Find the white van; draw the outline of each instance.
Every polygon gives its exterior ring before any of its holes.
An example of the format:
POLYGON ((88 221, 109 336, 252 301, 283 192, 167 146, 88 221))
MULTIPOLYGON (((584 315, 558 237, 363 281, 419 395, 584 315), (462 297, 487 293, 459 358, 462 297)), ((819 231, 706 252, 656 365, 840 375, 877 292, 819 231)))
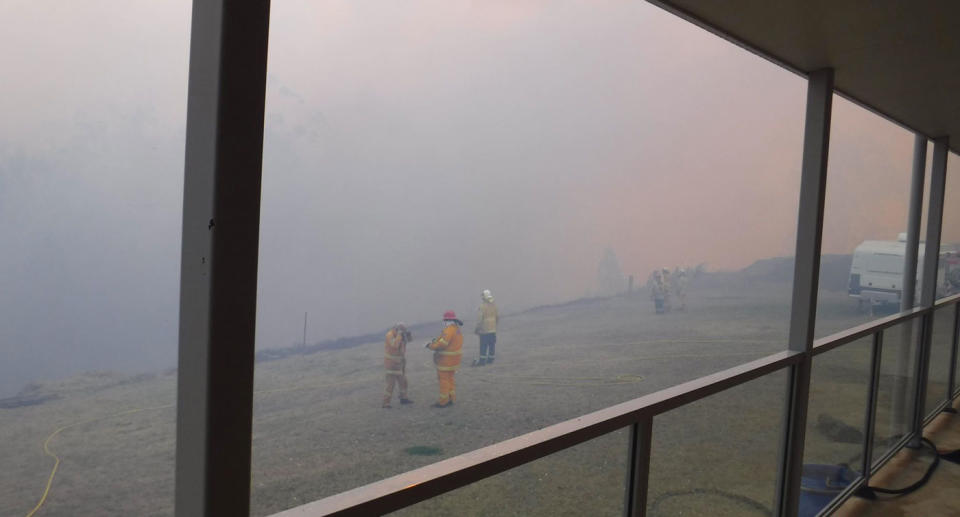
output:
MULTIPOLYGON (((896 241, 866 240, 854 249, 849 282, 849 296, 857 298, 862 305, 867 304, 871 307, 882 305, 900 305, 906 244, 906 233, 901 233, 896 241)), ((942 246, 939 264, 940 273, 948 273, 957 268, 957 245, 942 246)), ((950 294, 957 289, 947 280, 954 275, 941 274, 937 285, 938 297, 950 294)), ((918 252, 918 266, 915 298, 919 296, 920 282, 924 253, 922 240, 918 252)))

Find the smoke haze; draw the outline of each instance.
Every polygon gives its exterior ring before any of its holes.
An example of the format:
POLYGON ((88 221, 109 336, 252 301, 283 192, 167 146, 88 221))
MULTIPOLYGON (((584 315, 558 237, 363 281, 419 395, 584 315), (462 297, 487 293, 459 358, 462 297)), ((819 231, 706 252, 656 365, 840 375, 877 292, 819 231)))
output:
MULTIPOLYGON (((642 282, 653 267, 707 263, 713 269, 739 269, 761 258, 793 254, 806 85, 802 79, 644 2, 347 2, 298 0, 273 3, 266 109, 257 347, 287 346, 302 338, 303 313, 309 312, 309 341, 383 329, 395 321, 432 321, 448 308, 472 318, 482 289, 491 289, 504 312, 598 293, 598 266, 606 248, 614 251, 622 272, 642 282)), ((0 60, 6 72, 0 99, 0 339, 0 395, 14 392, 26 382, 94 369, 152 369, 174 366, 176 354, 179 254, 190 3, 138 1, 67 3, 13 1, 0 5, 0 60)), ((892 239, 905 228, 912 134, 840 99, 834 112, 824 253, 849 253, 863 239, 892 239)), ((948 208, 945 239, 958 240, 955 208, 948 208)), ((952 174, 948 195, 960 188, 952 174)))

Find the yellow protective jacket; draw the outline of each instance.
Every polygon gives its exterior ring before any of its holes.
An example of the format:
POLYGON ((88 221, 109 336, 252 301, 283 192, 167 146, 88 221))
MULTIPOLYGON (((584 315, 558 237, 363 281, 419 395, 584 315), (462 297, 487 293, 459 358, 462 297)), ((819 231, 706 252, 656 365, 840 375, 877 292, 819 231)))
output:
POLYGON ((458 324, 452 324, 444 327, 440 336, 432 341, 427 347, 434 351, 434 362, 438 371, 455 371, 460 367, 462 353, 463 337, 458 324))
POLYGON ((392 329, 385 335, 385 350, 384 365, 387 372, 402 374, 404 370, 406 343, 401 332, 392 329))
POLYGON ((484 301, 478 311, 478 320, 475 333, 480 334, 488 334, 497 332, 498 312, 495 303, 484 301))

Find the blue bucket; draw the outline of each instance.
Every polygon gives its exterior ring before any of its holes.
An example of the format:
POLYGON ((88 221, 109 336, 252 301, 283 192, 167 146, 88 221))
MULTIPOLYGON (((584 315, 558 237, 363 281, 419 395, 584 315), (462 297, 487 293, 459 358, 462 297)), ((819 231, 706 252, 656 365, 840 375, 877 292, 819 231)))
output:
POLYGON ((857 479, 858 473, 850 469, 845 465, 804 464, 802 468, 801 490, 798 517, 814 517, 848 486, 857 479))

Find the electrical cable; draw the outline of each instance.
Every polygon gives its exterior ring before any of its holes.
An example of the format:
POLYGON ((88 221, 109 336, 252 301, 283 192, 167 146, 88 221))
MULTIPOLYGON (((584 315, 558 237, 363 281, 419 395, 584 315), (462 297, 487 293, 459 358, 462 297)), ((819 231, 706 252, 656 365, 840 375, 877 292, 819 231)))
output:
POLYGON ((899 496, 905 495, 914 492, 926 484, 930 479, 938 466, 940 459, 940 455, 935 444, 926 438, 921 438, 922 442, 932 449, 934 456, 933 460, 922 477, 917 481, 905 487, 893 489, 888 488, 871 486, 867 485, 865 489, 878 493, 899 496))

